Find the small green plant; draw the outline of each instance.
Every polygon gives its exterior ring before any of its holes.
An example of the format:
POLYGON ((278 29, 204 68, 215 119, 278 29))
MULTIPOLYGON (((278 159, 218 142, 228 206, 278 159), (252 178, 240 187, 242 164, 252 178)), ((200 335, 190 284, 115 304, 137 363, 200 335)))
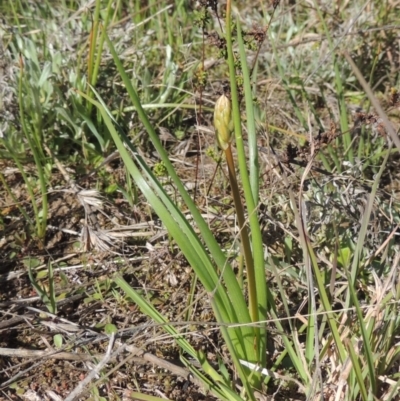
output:
MULTIPOLYGON (((33 269, 38 266, 39 262, 33 259, 27 258, 26 265, 28 269, 28 273, 31 284, 37 293, 43 303, 47 308, 49 312, 53 315, 57 315, 57 299, 55 290, 54 273, 53 268, 51 263, 48 264, 48 269, 41 274, 37 274, 36 279, 34 276, 33 269), (47 275, 48 285, 41 285, 39 282, 40 276, 45 276, 43 275, 47 275)), ((55 334, 53 337, 53 342, 57 348, 61 348, 63 343, 63 338, 61 334, 55 334)))
POLYGON ((163 162, 162 161, 160 162, 155 164, 153 168, 154 173, 156 177, 162 177, 167 175, 167 170, 163 162))

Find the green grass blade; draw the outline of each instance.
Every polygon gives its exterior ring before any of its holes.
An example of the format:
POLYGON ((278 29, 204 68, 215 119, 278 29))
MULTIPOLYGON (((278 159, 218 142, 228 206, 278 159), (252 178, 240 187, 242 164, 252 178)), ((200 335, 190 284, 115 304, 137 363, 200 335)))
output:
POLYGON ((246 120, 248 140, 249 155, 248 159, 250 180, 250 186, 251 186, 254 204, 258 205, 259 197, 259 165, 257 141, 257 136, 255 120, 254 99, 254 94, 253 94, 247 61, 247 57, 242 37, 240 20, 237 18, 236 22, 237 24, 237 35, 243 80, 243 85, 246 110, 246 120))
MULTIPOLYGON (((347 349, 349 353, 349 357, 351 361, 353 370, 354 370, 357 383, 358 383, 361 396, 364 401, 368 401, 368 395, 367 390, 365 386, 363 375, 359 364, 359 359, 350 340, 347 345, 347 349)), ((353 388, 354 390, 354 385, 353 388)))
MULTIPOLYGON (((359 265, 361 260, 364 249, 364 243, 367 232, 375 196, 379 185, 380 179, 383 173, 386 169, 386 165, 389 157, 392 146, 390 146, 381 165, 380 169, 374 180, 368 200, 362 222, 353 259, 350 276, 349 289, 350 287, 354 288, 356 283, 356 279, 358 272, 359 265)), ((346 308, 349 308, 351 305, 351 294, 348 292, 346 299, 346 308)))
MULTIPOLYGON (((372 351, 371 344, 371 339, 367 331, 365 324, 363 313, 358 300, 353 286, 350 283, 349 289, 352 302, 356 309, 356 312, 358 319, 363 340, 363 349, 367 363, 368 369, 368 378, 371 385, 371 390, 372 394, 376 396, 377 386, 377 380, 375 372, 374 359, 374 355, 372 351)), ((357 369, 356 371, 357 382, 359 378, 357 375, 357 369)), ((349 345, 349 349, 352 347, 349 345)), ((350 276, 348 279, 350 280, 350 276)))
MULTIPOLYGON (((248 157, 250 179, 249 186, 243 184, 249 216, 255 274, 259 320, 266 320, 268 316, 268 294, 269 290, 266 285, 265 266, 262 237, 258 215, 259 191, 259 177, 260 173, 258 155, 258 148, 254 106, 250 75, 241 31, 240 21, 237 18, 237 33, 244 85, 245 100, 247 119, 247 125, 249 148, 249 159, 248 157), (250 191, 252 196, 246 191, 250 191)), ((266 330, 260 328, 260 363, 265 366, 266 356, 266 330)))

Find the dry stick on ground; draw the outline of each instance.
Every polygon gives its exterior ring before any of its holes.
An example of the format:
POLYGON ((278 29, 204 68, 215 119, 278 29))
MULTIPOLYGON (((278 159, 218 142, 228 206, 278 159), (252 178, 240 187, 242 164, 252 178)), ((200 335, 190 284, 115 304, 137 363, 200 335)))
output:
MULTIPOLYGON (((107 354, 98 354, 90 355, 82 353, 75 353, 61 352, 18 349, 0 348, 0 356, 4 356, 22 358, 32 358, 64 360, 79 361, 93 361, 94 358, 106 360, 107 354)), ((107 363, 111 362, 119 353, 125 350, 129 352, 132 356, 136 356, 140 362, 144 362, 151 363, 161 368, 168 370, 173 374, 189 380, 190 372, 185 368, 176 365, 172 363, 159 358, 152 354, 132 345, 123 345, 107 359, 107 363)), ((194 377, 190 377, 190 381, 202 388, 202 383, 194 377)), ((3 382, 0 386, 5 386, 3 382)))
POLYGON ((112 358, 117 356, 123 349, 120 348, 112 354, 111 353, 115 340, 115 333, 111 333, 109 343, 106 353, 104 357, 97 366, 95 366, 93 370, 87 375, 85 379, 81 381, 78 385, 65 399, 65 401, 72 401, 78 398, 85 388, 95 376, 99 375, 101 371, 112 358))
MULTIPOLYGON (((34 363, 26 369, 24 370, 19 370, 18 373, 13 376, 13 377, 2 383, 0 383, 0 388, 1 390, 5 388, 11 384, 15 382, 19 379, 25 376, 25 374, 26 374, 33 369, 39 366, 44 362, 40 359, 38 362, 34 363)), ((19 366, 23 365, 24 364, 19 364, 19 366)), ((2 372, 6 369, 2 369, 4 370, 0 372, 2 372)))
POLYGON ((188 369, 178 366, 170 362, 161 359, 157 357, 152 354, 142 351, 144 350, 131 345, 125 345, 125 349, 131 354, 115 366, 110 370, 102 377, 93 384, 93 386, 98 387, 102 381, 126 364, 129 360, 133 359, 135 362, 140 364, 151 363, 156 366, 170 371, 174 375, 181 377, 191 382, 201 389, 203 389, 206 394, 208 389, 204 389, 204 384, 198 379, 195 376, 191 375, 188 369))
POLYGON ((75 353, 52 351, 45 351, 24 349, 0 348, 0 355, 3 356, 18 358, 53 359, 61 360, 80 361, 93 361, 93 358, 100 358, 104 357, 104 354, 96 354, 92 355, 81 353, 75 353))
MULTIPOLYGON (((18 309, 25 308, 29 309, 29 304, 36 302, 41 300, 39 296, 36 296, 25 299, 21 299, 3 302, 0 302, 0 308, 3 308, 7 306, 14 306, 17 308, 12 312, 2 310, 1 313, 5 315, 9 315, 14 316, 8 320, 0 321, 0 331, 9 327, 25 321, 30 318, 25 315, 16 315, 16 312, 18 309)), ((57 307, 70 303, 74 302, 94 293, 96 291, 89 291, 84 294, 76 294, 64 299, 56 301, 57 307)), ((39 311, 39 313, 47 313, 43 311, 39 311)))
MULTIPOLYGON (((62 352, 68 347, 67 343, 63 348, 59 350, 35 351, 34 350, 18 349, 0 348, 0 356, 4 356, 26 358, 25 361, 11 367, 3 369, 0 373, 4 373, 12 369, 18 369, 18 373, 4 382, 0 383, 0 389, 9 385, 25 375, 30 371, 43 363, 43 359, 52 359, 73 360, 84 361, 88 355, 84 354, 77 354, 62 352), (20 370, 21 367, 28 363, 32 364, 25 370, 20 370), (34 358, 33 365, 31 360, 26 360, 28 358, 34 358)), ((100 358, 105 355, 101 354, 96 356, 100 358)))

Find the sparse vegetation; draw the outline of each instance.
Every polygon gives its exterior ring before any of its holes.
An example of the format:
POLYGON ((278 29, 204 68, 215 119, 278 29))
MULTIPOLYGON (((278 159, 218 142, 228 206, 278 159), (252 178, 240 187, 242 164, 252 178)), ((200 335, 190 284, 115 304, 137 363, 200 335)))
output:
POLYGON ((400 387, 400 283, 399 112, 400 108, 398 31, 400 12, 395 2, 305 2, 273 1, 265 4, 204 1, 150 2, 95 0, 86 4, 63 0, 40 3, 20 0, 0 3, 0 108, 0 175, 1 187, 0 222, 1 287, 0 298, 0 391, 4 399, 170 400, 399 400, 400 387))

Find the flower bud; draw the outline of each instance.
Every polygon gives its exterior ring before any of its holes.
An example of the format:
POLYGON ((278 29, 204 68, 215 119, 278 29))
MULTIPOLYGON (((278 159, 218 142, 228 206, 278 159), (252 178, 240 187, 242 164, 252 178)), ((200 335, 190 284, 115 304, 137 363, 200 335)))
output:
POLYGON ((218 143, 222 150, 226 150, 228 147, 232 139, 232 133, 233 129, 232 125, 231 106, 230 101, 226 95, 221 95, 218 99, 215 105, 214 112, 214 124, 216 136, 218 143))

